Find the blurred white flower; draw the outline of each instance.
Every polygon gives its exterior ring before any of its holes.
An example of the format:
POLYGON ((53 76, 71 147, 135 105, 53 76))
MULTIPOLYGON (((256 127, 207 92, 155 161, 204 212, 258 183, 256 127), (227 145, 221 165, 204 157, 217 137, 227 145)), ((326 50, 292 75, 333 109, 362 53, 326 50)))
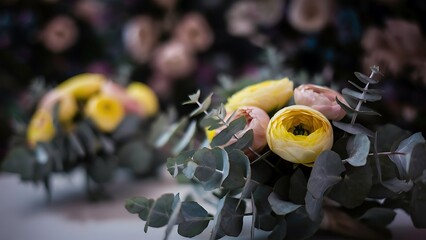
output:
POLYGON ((176 40, 180 41, 186 45, 186 46, 195 51, 203 51, 209 48, 213 41, 213 35, 209 25, 203 16, 197 13, 191 13, 186 15, 185 15, 175 28, 174 32, 174 36, 176 40))
POLYGON ((144 63, 148 61, 157 42, 159 33, 156 26, 154 21, 150 17, 141 15, 133 18, 125 26, 123 32, 123 40, 125 48, 130 55, 136 62, 140 63, 144 63))
POLYGON ((328 23, 330 20, 334 6, 334 0, 310 1, 312 0, 294 0, 290 2, 289 11, 288 22, 296 29, 301 32, 306 33, 313 33, 321 31, 328 23))
POLYGON ((70 17, 65 15, 60 15, 55 17, 46 24, 39 34, 39 38, 45 47, 51 51, 56 53, 60 53, 68 49, 74 45, 79 35, 79 31, 76 25, 74 20, 70 17))

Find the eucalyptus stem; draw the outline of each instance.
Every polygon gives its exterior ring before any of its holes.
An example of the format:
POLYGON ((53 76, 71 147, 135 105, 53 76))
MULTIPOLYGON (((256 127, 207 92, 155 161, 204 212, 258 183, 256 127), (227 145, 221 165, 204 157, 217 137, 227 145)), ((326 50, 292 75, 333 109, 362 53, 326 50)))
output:
MULTIPOLYGON (((365 86, 361 96, 362 99, 365 96, 366 92, 368 89, 370 83, 368 82, 365 86)), ((357 104, 357 105, 355 109, 357 111, 359 111, 363 102, 363 101, 364 100, 360 99, 357 104)), ((351 121, 351 125, 354 125, 358 114, 357 112, 354 112, 354 114, 351 121)), ((369 78, 373 78, 373 77, 375 73, 376 72, 372 71, 369 77, 369 78)))

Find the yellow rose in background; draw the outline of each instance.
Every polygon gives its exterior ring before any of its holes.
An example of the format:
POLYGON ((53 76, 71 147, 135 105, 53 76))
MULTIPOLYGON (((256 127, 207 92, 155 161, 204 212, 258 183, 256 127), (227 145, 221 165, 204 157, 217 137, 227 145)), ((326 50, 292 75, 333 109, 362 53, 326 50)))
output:
POLYGON ((228 111, 236 111, 239 107, 248 106, 252 106, 260 108, 266 112, 270 112, 282 108, 289 100, 293 94, 293 82, 287 78, 279 80, 271 80, 248 86, 237 92, 229 98, 225 106, 228 111))
POLYGON ((318 155, 323 151, 331 149, 333 142, 333 131, 330 123, 325 116, 318 111, 306 106, 298 105, 294 105, 282 109, 275 114, 271 119, 268 125, 267 132, 267 141, 271 151, 288 161, 295 163, 300 163, 308 166, 312 166, 318 155))
POLYGON ((105 76, 101 74, 87 73, 83 73, 70 78, 65 81, 56 87, 57 90, 69 93, 74 97, 80 99, 86 99, 98 92, 106 80, 105 76))
POLYGON ((53 120, 50 112, 44 109, 38 109, 32 117, 27 129, 27 140, 30 146, 33 147, 35 146, 37 142, 47 142, 51 140, 54 136, 55 134, 55 128, 53 124, 53 120))
POLYGON ((144 84, 139 82, 133 82, 128 85, 127 90, 127 94, 132 98, 136 100, 139 104, 142 112, 146 113, 148 117, 149 116, 155 115, 158 111, 159 107, 159 101, 155 93, 151 88, 144 84))
POLYGON ((90 118, 94 123, 101 131, 108 132, 112 132, 119 125, 122 120, 124 116, 125 112, 123 107, 118 100, 109 96, 103 95, 97 95, 90 98, 87 103, 85 108, 85 112, 88 118, 90 118))

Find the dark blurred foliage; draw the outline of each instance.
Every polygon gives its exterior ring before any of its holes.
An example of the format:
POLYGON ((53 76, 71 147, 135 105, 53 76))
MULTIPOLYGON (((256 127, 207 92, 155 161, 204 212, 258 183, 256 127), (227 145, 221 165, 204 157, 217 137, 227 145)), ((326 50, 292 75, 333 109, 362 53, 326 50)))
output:
MULTIPOLYGON (((169 103, 178 106, 182 114, 190 110, 179 106, 196 88, 208 93, 217 83, 217 75, 223 73, 236 76, 249 72, 261 63, 264 46, 273 46, 286 57, 283 64, 296 72, 305 71, 312 77, 318 73, 329 83, 342 87, 347 86, 347 80, 354 80, 353 71, 368 73, 368 69, 363 62, 367 54, 373 54, 374 50, 366 50, 362 43, 364 34, 369 28, 386 29, 388 19, 398 19, 414 24, 420 31, 422 44, 426 43, 426 0, 387 0, 364 1, 353 0, 327 1, 329 8, 322 14, 316 15, 306 6, 306 19, 326 17, 325 24, 314 30, 303 30, 303 19, 290 20, 296 2, 307 4, 305 0, 243 0, 239 1, 221 0, 103 0, 2 0, 0 4, 0 125, 1 145, 6 146, 10 130, 10 118, 21 113, 25 100, 25 90, 33 79, 41 77, 49 84, 54 85, 74 75, 84 72, 100 72, 112 77, 122 74, 123 70, 128 69, 127 76, 132 80, 153 84, 157 71, 151 60, 140 62, 131 57, 123 42, 123 32, 129 20, 140 15, 148 16, 156 22, 155 29, 161 29, 156 48, 174 37, 173 30, 181 18, 192 12, 201 13, 210 27, 214 40, 206 50, 195 52, 196 66, 190 73, 167 82, 169 91, 159 92, 163 108, 169 103), (64 32, 54 33, 53 40, 70 40, 59 46, 49 44, 46 35, 46 29, 57 16, 66 16, 64 32), (245 27, 254 29, 242 34, 228 31, 232 22, 240 18, 249 22, 245 27), (240 8, 245 10, 236 13, 234 18, 228 17, 237 2, 249 2, 253 4, 240 8), (168 8, 160 3, 171 4, 168 8), (89 5, 80 6, 83 1, 89 5)), ((375 106, 383 115, 380 122, 390 122, 415 131, 426 131, 426 57, 421 55, 415 65, 404 64, 398 72, 388 72, 386 52, 383 57, 376 58, 385 76, 380 86, 385 92, 383 100, 375 106)))

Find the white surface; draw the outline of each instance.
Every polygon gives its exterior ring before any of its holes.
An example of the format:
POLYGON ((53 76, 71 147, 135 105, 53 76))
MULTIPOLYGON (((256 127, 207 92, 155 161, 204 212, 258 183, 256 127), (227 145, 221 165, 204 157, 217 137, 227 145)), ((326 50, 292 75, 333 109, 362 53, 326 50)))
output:
MULTIPOLYGON (((69 177, 55 176, 53 183, 53 200, 51 204, 46 204, 45 193, 42 186, 35 186, 29 183, 22 183, 16 175, 0 174, 0 240, 57 240, 94 239, 111 240, 115 239, 134 240, 149 239, 153 240, 162 239, 164 235, 164 228, 159 229, 149 228, 148 233, 143 233, 144 223, 136 215, 129 214, 124 207, 124 203, 127 198, 134 196, 142 196, 155 198, 167 192, 187 194, 191 188, 187 186, 177 185, 174 180, 166 172, 158 178, 149 178, 144 180, 130 181, 124 177, 119 177, 114 183, 109 185, 108 190, 114 197, 112 200, 94 203, 87 202, 84 189, 84 178, 82 172, 76 171, 69 177)), ((413 228, 409 217, 399 211, 397 217, 390 227, 394 235, 394 239, 426 239, 426 231, 413 228)), ((179 236, 175 229, 169 239, 173 240, 186 239, 179 236)), ((208 239, 209 226, 204 233, 194 239, 208 239)))

